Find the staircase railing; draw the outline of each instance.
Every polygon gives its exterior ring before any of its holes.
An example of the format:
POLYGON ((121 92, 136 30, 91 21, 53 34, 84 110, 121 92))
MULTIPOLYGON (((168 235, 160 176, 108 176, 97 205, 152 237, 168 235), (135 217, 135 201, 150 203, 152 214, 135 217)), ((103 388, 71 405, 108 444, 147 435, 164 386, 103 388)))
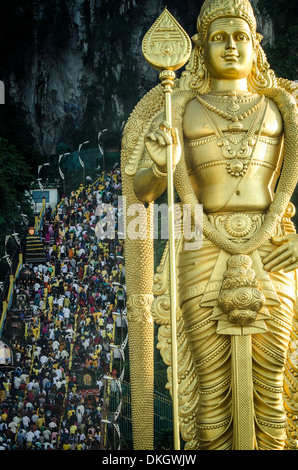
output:
POLYGON ((17 266, 15 272, 10 274, 10 277, 8 291, 6 298, 3 300, 2 305, 2 312, 0 322, 0 338, 2 337, 2 333, 6 318, 7 312, 10 308, 12 303, 14 288, 16 279, 17 279, 23 265, 23 253, 19 253, 19 261, 17 266))
MULTIPOLYGON (((12 303, 15 284, 16 281, 23 266, 23 253, 20 251, 19 256, 18 263, 16 267, 15 271, 10 273, 8 289, 7 294, 2 303, 2 310, 0 322, 0 338, 1 338, 7 314, 7 312, 11 307, 12 303)), ((34 228, 36 234, 41 230, 45 213, 46 202, 44 197, 43 202, 39 215, 35 217, 35 221, 34 228)))

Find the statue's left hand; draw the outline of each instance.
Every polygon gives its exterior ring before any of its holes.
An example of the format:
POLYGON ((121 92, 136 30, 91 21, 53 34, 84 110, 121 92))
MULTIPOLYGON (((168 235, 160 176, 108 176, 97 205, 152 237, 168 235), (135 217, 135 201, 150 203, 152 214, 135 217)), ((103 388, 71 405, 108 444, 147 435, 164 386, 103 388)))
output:
POLYGON ((267 271, 275 272, 283 269, 285 273, 286 272, 290 272, 298 267, 298 235, 296 234, 289 235, 278 237, 272 237, 272 243, 280 246, 263 259, 264 269, 267 271))

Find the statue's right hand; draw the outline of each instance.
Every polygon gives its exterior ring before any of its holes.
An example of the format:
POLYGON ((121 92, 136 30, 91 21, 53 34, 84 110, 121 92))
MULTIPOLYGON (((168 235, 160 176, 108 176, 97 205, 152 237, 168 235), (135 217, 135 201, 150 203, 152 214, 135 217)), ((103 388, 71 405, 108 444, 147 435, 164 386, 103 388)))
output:
POLYGON ((147 149, 149 155, 156 165, 158 169, 162 172, 167 172, 167 147, 172 144, 172 155, 173 169, 177 165, 180 159, 181 153, 181 147, 178 135, 178 131, 177 128, 171 128, 167 122, 163 121, 157 130, 150 133, 146 135, 145 140, 145 145, 147 149))

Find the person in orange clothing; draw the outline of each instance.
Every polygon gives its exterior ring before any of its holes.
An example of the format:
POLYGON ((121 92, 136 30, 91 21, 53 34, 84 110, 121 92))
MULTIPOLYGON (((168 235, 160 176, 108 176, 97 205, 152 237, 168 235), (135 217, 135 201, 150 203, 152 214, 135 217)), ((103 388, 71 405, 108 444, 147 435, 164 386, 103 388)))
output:
POLYGON ((98 356, 95 352, 92 356, 92 364, 94 368, 97 368, 98 362, 98 356))
POLYGON ((88 369, 92 367, 93 363, 93 362, 91 358, 87 358, 85 362, 86 368, 88 369))
POLYGON ((58 347, 58 349, 61 353, 66 347, 66 343, 64 339, 60 342, 60 343, 58 347))

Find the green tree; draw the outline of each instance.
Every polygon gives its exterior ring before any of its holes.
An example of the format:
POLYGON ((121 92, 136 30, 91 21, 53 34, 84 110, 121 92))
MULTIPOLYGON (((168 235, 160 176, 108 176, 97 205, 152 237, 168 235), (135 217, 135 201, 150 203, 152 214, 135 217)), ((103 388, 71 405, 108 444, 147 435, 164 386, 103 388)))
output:
POLYGON ((25 160, 26 166, 35 178, 37 177, 37 167, 44 162, 42 157, 38 150, 34 149, 35 143, 32 135, 33 133, 32 129, 28 123, 28 119, 27 112, 23 109, 22 105, 15 102, 8 95, 4 106, 0 106, 0 137, 6 140, 15 147, 25 160))
MULTIPOLYGON (((26 228, 22 214, 26 214, 30 223, 32 215, 32 211, 28 189, 32 181, 33 177, 23 155, 17 150, 15 146, 9 143, 6 139, 0 138, 0 199, 1 203, 0 208, 0 257, 4 256, 4 244, 6 235, 16 231, 20 234, 26 228)), ((7 268, 7 264, 2 261, 0 268, 0 277, 7 268)))

